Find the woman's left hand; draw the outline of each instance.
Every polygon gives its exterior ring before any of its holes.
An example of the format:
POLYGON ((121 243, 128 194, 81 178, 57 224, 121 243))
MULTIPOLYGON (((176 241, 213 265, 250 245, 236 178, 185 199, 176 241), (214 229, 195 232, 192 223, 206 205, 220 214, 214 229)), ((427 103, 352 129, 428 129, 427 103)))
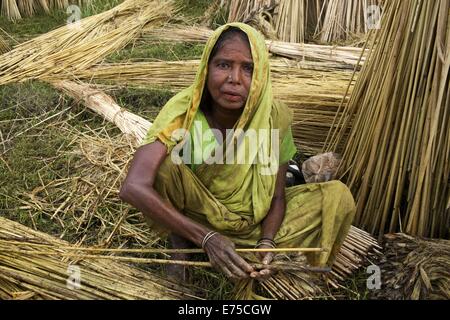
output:
MULTIPOLYGON (((256 280, 264 281, 270 278, 274 273, 274 271, 269 269, 270 268, 264 268, 262 269, 254 272, 250 274, 251 278, 258 279, 256 280)), ((268 266, 272 262, 274 257, 274 253, 270 252, 259 252, 258 255, 263 265, 267 265, 268 266)), ((272 247, 267 245, 262 244, 257 248, 260 249, 272 249, 272 247)))

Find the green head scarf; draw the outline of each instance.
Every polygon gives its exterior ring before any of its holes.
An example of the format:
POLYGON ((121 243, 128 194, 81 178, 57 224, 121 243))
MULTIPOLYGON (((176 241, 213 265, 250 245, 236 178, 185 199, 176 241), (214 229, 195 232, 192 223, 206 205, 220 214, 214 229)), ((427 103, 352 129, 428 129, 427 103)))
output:
MULTIPOLYGON (((274 129, 279 130, 279 137, 275 144, 280 144, 292 121, 291 111, 284 105, 273 100, 270 76, 269 56, 263 36, 253 28, 243 23, 231 23, 218 28, 209 39, 206 45, 195 80, 194 84, 173 97, 163 108, 153 124, 143 144, 147 144, 159 140, 167 147, 169 153, 178 145, 183 143, 185 136, 174 136, 173 133, 184 129, 189 132, 201 103, 207 80, 209 59, 212 51, 221 34, 230 27, 235 27, 243 31, 248 37, 254 66, 251 85, 247 101, 242 114, 234 127, 235 130, 241 129, 245 131, 252 129, 258 131, 264 129, 270 132, 274 129)), ((244 164, 204 164, 198 167, 196 175, 215 198, 227 208, 227 212, 215 213, 208 215, 208 221, 219 229, 245 233, 250 232, 254 226, 263 220, 269 209, 274 191, 278 166, 278 160, 275 156, 269 164, 263 164, 256 161, 248 161, 244 164), (277 169, 267 171, 268 167, 277 169)), ((254 159, 258 156, 254 152, 246 138, 243 143, 236 144, 237 136, 227 142, 236 146, 236 154, 245 153, 250 159, 254 159)), ((268 140, 261 142, 270 151, 274 142, 269 134, 268 140)))

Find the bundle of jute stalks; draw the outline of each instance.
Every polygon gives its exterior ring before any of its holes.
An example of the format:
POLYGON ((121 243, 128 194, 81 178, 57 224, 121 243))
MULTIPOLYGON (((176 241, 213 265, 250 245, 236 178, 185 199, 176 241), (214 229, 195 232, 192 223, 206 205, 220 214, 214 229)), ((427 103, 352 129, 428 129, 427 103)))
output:
POLYGON ((255 15, 254 14, 264 10, 271 10, 276 4, 274 0, 255 0, 241 1, 232 0, 228 1, 222 1, 222 6, 228 10, 228 22, 243 22, 249 19, 251 15, 255 15))
MULTIPOLYGON (((271 60, 271 68, 274 96, 288 105, 294 111, 294 119, 292 128, 295 141, 300 148, 302 154, 313 156, 322 150, 327 133, 330 129, 338 109, 347 91, 351 93, 353 87, 350 81, 352 77, 352 73, 339 70, 328 69, 321 65, 321 70, 310 70, 318 68, 316 64, 300 63, 284 60, 271 60)), ((199 62, 195 60, 188 61, 164 62, 149 62, 118 64, 103 64, 78 73, 75 77, 91 83, 120 87, 126 86, 138 88, 161 88, 178 91, 192 85, 199 62)), ((78 84, 73 83, 74 92, 92 93, 90 88, 81 89, 78 84)), ((69 85, 65 83, 65 90, 71 90, 69 85)), ((92 99, 96 96, 91 94, 92 99)), ((114 109, 120 110, 118 106, 114 109)))
POLYGON ((374 234, 402 231, 412 235, 434 238, 448 238, 450 221, 449 199, 450 195, 449 179, 450 173, 450 119, 449 115, 450 95, 450 19, 449 15, 450 3, 446 1, 395 0, 385 2, 386 7, 381 27, 374 40, 377 45, 372 50, 365 65, 360 73, 350 100, 336 121, 327 141, 326 151, 344 151, 339 174, 345 178, 357 201, 356 224, 374 234))
MULTIPOLYGON (((266 44, 270 52, 276 55, 307 62, 323 63, 336 68, 353 70, 360 67, 365 61, 365 56, 369 50, 357 47, 321 45, 300 43, 292 43, 273 40, 266 40, 266 44)), ((158 41, 184 42, 205 43, 213 31, 205 27, 169 25, 162 28, 158 28, 150 30, 144 30, 141 39, 147 42, 150 41, 154 42, 158 41)))
POLYGON ((222 1, 219 6, 226 12, 228 11, 228 22, 243 22, 253 26, 262 32, 268 39, 277 39, 276 31, 273 24, 272 18, 273 14, 273 10, 276 6, 275 1, 271 0, 261 0, 235 1, 222 1))
POLYGON ((76 23, 64 26, 17 46, 11 51, 0 57, 0 85, 15 82, 21 82, 32 79, 45 79, 60 73, 69 78, 75 73, 85 69, 128 44, 132 39, 136 38, 144 27, 157 26, 166 21, 171 15, 174 9, 172 0, 126 0, 115 8, 97 15, 83 19, 76 23))
POLYGON ((223 6, 228 10, 228 22, 233 22, 237 21, 254 24, 258 28, 267 29, 266 24, 270 25, 278 40, 295 43, 303 43, 307 39, 311 37, 319 20, 321 8, 323 4, 323 0, 264 0, 266 1, 250 0, 245 1, 239 0, 232 0, 223 2, 223 6))
POLYGON ((82 259, 63 253, 78 252, 66 242, 43 233, 39 232, 7 219, 0 217, 0 299, 44 299, 48 300, 57 299, 128 299, 132 300, 141 299, 191 299, 196 297, 192 290, 164 279, 151 272, 138 269, 123 262, 118 262, 113 259, 82 259))
POLYGON ((303 43, 312 37, 313 31, 320 18, 319 16, 322 0, 277 0, 278 4, 274 12, 274 18, 275 28, 279 40, 294 43, 303 43))
POLYGON ((264 33, 268 29, 272 28, 277 40, 295 43, 303 43, 307 40, 319 40, 323 43, 333 43, 352 40, 361 40, 370 29, 376 29, 382 14, 381 0, 351 0, 347 1, 339 0, 267 0, 263 1, 249 0, 229 0, 221 3, 228 11, 228 22, 240 21, 252 24, 264 33))
POLYGON ((450 241, 446 240, 432 240, 412 237, 404 234, 389 234, 384 236, 383 243, 384 249, 384 255, 382 259, 378 264, 381 269, 381 273, 383 286, 383 290, 374 291, 373 299, 396 300, 450 300, 450 241))
POLYGON ((381 0, 324 0, 319 19, 321 23, 317 25, 316 29, 315 38, 324 43, 335 43, 343 40, 347 41, 362 38, 369 30, 378 28, 382 13, 381 0))
POLYGON ((79 6, 85 6, 90 4, 92 0, 0 0, 0 13, 4 16, 13 21, 22 19, 24 17, 29 17, 34 15, 39 12, 50 13, 51 10, 64 10, 71 4, 75 4, 79 6))

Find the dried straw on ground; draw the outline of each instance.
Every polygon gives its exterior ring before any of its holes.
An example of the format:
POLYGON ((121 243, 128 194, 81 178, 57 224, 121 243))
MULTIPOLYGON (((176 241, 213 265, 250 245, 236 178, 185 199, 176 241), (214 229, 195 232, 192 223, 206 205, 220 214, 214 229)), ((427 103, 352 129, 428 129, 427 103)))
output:
POLYGON ((90 4, 92 0, 0 0, 1 15, 6 16, 9 20, 14 21, 22 19, 24 17, 28 17, 32 16, 37 13, 42 11, 49 14, 51 10, 64 10, 71 4, 75 4, 79 6, 85 6, 90 4))
MULTIPOLYGON (((349 85, 352 74, 348 72, 338 71, 320 71, 310 70, 310 68, 316 68, 316 64, 307 64, 291 62, 286 60, 272 60, 271 65, 273 84, 273 89, 275 97, 285 102, 294 111, 293 133, 295 141, 300 148, 300 152, 306 156, 313 156, 320 152, 323 148, 327 133, 330 129, 337 111, 347 91, 351 93, 352 89, 349 85)), ((195 61, 181 61, 179 62, 155 62, 120 64, 103 64, 76 74, 79 79, 100 84, 106 84, 118 86, 126 86, 142 88, 162 88, 178 91, 192 85, 199 62, 195 61)), ((81 89, 80 85, 64 83, 65 90, 70 90, 74 86, 73 92, 84 92, 93 99, 94 95, 90 88, 81 89)), ((117 106, 111 111, 114 115, 121 109, 117 106)), ((143 126, 128 126, 133 129, 143 126)), ((146 132, 141 131, 141 136, 146 132)))
POLYGON ((82 19, 79 25, 67 25, 31 40, 16 47, 12 51, 0 56, 0 85, 15 82, 21 82, 32 79, 45 79, 59 73, 69 78, 75 73, 85 69, 98 62, 108 55, 122 48, 138 35, 145 26, 158 26, 168 19, 174 10, 173 1, 169 0, 127 0, 114 8, 98 15, 82 19))
POLYGON ((6 53, 7 52, 11 50, 11 49, 8 43, 3 39, 1 35, 0 36, 0 54, 6 53))
POLYGON ((194 292, 188 289, 164 279, 148 271, 143 271, 127 264, 109 260, 98 260, 94 259, 84 260, 59 257, 66 251, 60 247, 69 245, 68 243, 40 232, 35 231, 20 224, 0 217, 0 299, 44 299, 48 300, 59 299, 125 299, 129 300, 144 299, 188 299, 195 298, 194 292), (36 255, 31 252, 41 250, 39 244, 46 245, 45 249, 49 255, 36 255), (79 288, 74 277, 77 273, 75 268, 79 268, 81 279, 79 288))
MULTIPOLYGON (((307 62, 311 62, 331 64, 334 68, 348 69, 352 70, 364 64, 367 51, 361 48, 332 46, 308 44, 300 44, 269 40, 266 40, 266 44, 270 53, 280 56, 307 62)), ((145 41, 167 41, 205 43, 213 31, 207 28, 202 27, 180 26, 173 25, 158 29, 150 30, 145 30, 141 38, 145 41)))
MULTIPOLYGON (((61 230, 60 237, 91 245, 99 245, 103 247, 120 246, 144 248, 158 246, 160 239, 158 233, 150 230, 141 214, 131 211, 119 198, 119 191, 126 174, 125 170, 135 151, 135 143, 122 134, 112 135, 105 129, 81 131, 69 125, 62 120, 43 127, 43 130, 57 130, 72 142, 63 149, 58 152, 57 159, 64 159, 65 166, 69 167, 67 174, 50 181, 42 180, 40 185, 19 195, 9 195, 20 203, 22 209, 28 211, 33 226, 37 226, 42 216, 56 225, 55 229, 61 230)), ((47 165, 56 159, 43 159, 42 163, 47 165)))
POLYGON ((388 300, 450 300, 450 241, 446 240, 432 240, 415 238, 404 234, 390 234, 384 236, 384 257, 378 264, 381 269, 382 283, 382 289, 375 292, 372 298, 388 300))
MULTIPOLYGON (((370 6, 379 5, 381 1, 377 0, 348 0, 344 1, 338 0, 324 0, 319 20, 321 24, 317 25, 315 37, 319 39, 323 43, 335 43, 343 40, 347 41, 361 38, 368 33, 370 27, 376 28, 377 19, 382 16, 371 16, 371 14, 375 14, 375 12, 368 12, 370 6)), ((381 15, 381 10, 379 12, 381 15)))
POLYGON ((450 110, 449 77, 450 61, 450 34, 449 1, 387 1, 382 28, 376 35, 376 46, 360 74, 349 103, 342 114, 336 121, 336 130, 330 133, 326 150, 343 151, 343 159, 339 174, 345 177, 357 200, 356 224, 374 234, 402 231, 412 235, 435 238, 449 238, 450 212, 448 207, 450 166, 450 110))

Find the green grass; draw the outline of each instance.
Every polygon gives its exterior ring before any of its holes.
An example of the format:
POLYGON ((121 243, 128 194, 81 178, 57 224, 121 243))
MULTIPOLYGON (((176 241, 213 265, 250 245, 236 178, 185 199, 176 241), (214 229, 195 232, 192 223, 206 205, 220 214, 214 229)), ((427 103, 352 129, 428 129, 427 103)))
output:
POLYGON ((370 292, 367 286, 367 280, 369 276, 366 272, 366 268, 362 267, 360 270, 347 279, 343 285, 346 288, 337 290, 336 295, 338 295, 342 298, 350 300, 366 300, 370 299, 370 292))
POLYGON ((131 60, 135 62, 140 61, 158 60, 171 61, 198 59, 201 57, 204 48, 203 44, 170 43, 166 42, 148 44, 142 41, 141 41, 135 45, 128 45, 125 49, 115 53, 108 57, 105 61, 112 63, 127 61, 131 60))
POLYGON ((19 42, 25 41, 44 33, 48 32, 61 26, 66 22, 67 16, 62 12, 52 12, 52 15, 39 14, 35 16, 26 18, 13 23, 2 16, 0 16, 0 28, 7 32, 10 35, 19 42))
POLYGON ((176 0, 175 3, 183 8, 181 13, 185 16, 194 19, 202 18, 205 12, 212 3, 212 1, 210 0, 176 0))
POLYGON ((114 91, 109 94, 117 101, 119 105, 133 112, 150 121, 154 121, 160 110, 174 94, 167 90, 134 89, 130 88, 114 91))

